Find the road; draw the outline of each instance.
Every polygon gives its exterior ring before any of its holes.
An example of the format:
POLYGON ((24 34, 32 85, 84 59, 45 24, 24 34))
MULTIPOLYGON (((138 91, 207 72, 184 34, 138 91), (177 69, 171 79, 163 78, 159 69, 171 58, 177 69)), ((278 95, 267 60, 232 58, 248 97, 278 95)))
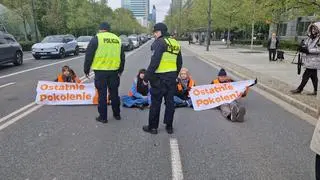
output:
MULTIPOLYGON (((15 118, 20 114, 29 110, 33 105, 20 113, 7 119, 0 123, 0 179, 7 180, 45 179, 52 180, 82 179, 135 180, 171 180, 175 176, 179 176, 186 180, 303 180, 314 179, 314 155, 309 148, 309 144, 313 130, 313 126, 293 115, 254 91, 250 91, 248 97, 242 102, 248 111, 244 123, 232 123, 224 119, 218 110, 196 112, 191 109, 177 109, 175 116, 175 134, 168 135, 161 124, 158 135, 145 134, 141 127, 147 123, 148 111, 122 108, 122 121, 114 120, 111 112, 108 125, 97 123, 94 119, 97 114, 96 106, 43 106, 21 118, 15 118), (15 123, 2 128, 3 124, 15 119, 15 123), (180 162, 182 173, 178 174, 180 162), (172 144, 177 140, 177 145, 172 144)), ((82 54, 77 57, 69 57, 63 60, 51 59, 37 61, 28 59, 23 66, 17 67, 12 66, 0 68, 0 86, 9 83, 14 83, 0 89, 0 119, 34 101, 36 84, 38 80, 53 80, 63 65, 70 65, 80 77, 84 75, 82 71, 84 58, 82 54)), ((125 71, 121 78, 120 94, 125 95, 130 87, 133 79, 139 69, 147 67, 151 55, 150 48, 150 41, 144 46, 130 53, 127 58, 125 71)), ((208 83, 217 75, 217 70, 195 57, 191 52, 183 51, 184 66, 190 69, 193 77, 199 85, 208 83)))

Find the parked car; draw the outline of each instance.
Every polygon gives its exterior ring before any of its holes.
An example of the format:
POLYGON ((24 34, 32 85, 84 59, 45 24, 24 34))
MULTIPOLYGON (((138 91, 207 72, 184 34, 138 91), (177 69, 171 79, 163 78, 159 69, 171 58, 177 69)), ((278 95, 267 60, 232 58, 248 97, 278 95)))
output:
POLYGON ((43 39, 41 43, 37 43, 32 46, 32 53, 34 58, 38 60, 39 59, 43 56, 47 56, 63 58, 67 55, 71 54, 78 55, 79 53, 79 47, 75 38, 73 35, 55 35, 51 36, 48 36, 43 39))
POLYGON ((78 43, 80 53, 81 52, 85 52, 87 49, 89 43, 93 37, 91 36, 81 36, 76 39, 78 43))
POLYGON ((130 51, 134 49, 134 45, 131 39, 130 40, 127 36, 123 35, 120 35, 122 36, 119 36, 121 40, 121 43, 125 50, 126 51, 130 51))
POLYGON ((134 47, 134 48, 138 48, 140 45, 139 40, 137 36, 132 36, 132 35, 128 37, 133 43, 134 47))
POLYGON ((18 43, 12 35, 6 33, 0 32, 0 64, 12 63, 17 66, 23 64, 23 53, 21 45, 18 43))

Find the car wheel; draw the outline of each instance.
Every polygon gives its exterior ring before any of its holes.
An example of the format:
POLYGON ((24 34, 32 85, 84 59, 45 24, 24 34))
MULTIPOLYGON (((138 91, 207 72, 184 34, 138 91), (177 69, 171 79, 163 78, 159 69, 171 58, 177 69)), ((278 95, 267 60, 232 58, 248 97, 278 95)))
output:
POLYGON ((41 59, 41 56, 37 55, 33 55, 33 57, 37 60, 41 59))
POLYGON ((23 53, 21 51, 17 51, 15 55, 15 59, 13 63, 14 65, 19 66, 17 65, 22 65, 23 63, 23 53))
POLYGON ((79 47, 77 46, 75 50, 74 55, 77 56, 79 55, 79 47))
POLYGON ((59 54, 59 58, 63 59, 66 55, 65 50, 64 48, 60 48, 59 54))

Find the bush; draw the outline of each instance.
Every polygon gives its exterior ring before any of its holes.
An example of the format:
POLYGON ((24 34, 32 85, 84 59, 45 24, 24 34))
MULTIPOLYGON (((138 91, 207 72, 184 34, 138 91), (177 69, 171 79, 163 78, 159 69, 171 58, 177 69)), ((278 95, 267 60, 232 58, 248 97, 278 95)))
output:
POLYGON ((177 37, 176 40, 181 41, 189 41, 189 38, 187 37, 177 37))
MULTIPOLYGON (((234 44, 249 45, 251 44, 251 40, 234 40, 233 42, 234 44)), ((253 43, 253 45, 263 45, 264 43, 268 43, 264 40, 254 40, 253 43)))
MULTIPOLYGON (((296 51, 298 46, 298 42, 294 41, 292 41, 280 40, 280 49, 285 50, 289 50, 296 51)), ((249 45, 251 44, 251 40, 236 40, 235 39, 234 44, 249 45)), ((254 45, 263 45, 263 47, 267 47, 268 41, 264 40, 254 40, 254 45)))
POLYGON ((31 51, 33 43, 34 45, 35 43, 36 42, 28 41, 21 41, 19 42, 24 52, 25 51, 31 51))

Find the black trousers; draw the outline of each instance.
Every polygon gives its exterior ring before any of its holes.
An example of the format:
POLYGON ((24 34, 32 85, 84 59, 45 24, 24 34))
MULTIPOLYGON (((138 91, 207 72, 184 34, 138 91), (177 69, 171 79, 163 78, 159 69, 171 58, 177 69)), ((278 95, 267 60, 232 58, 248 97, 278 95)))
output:
POLYGON ((118 90, 120 83, 120 79, 117 72, 99 71, 95 71, 95 86, 98 91, 99 98, 98 103, 98 111, 100 115, 103 120, 107 120, 108 116, 107 115, 107 100, 106 102, 108 92, 106 91, 110 90, 109 91, 113 113, 114 117, 120 115, 120 100, 118 92, 118 90))
POLYGON ((276 49, 269 49, 269 61, 273 60, 274 62, 276 54, 276 49), (272 55, 272 60, 271 58, 272 55))
POLYGON ((303 90, 309 79, 310 78, 311 78, 313 85, 315 93, 316 92, 318 88, 318 84, 317 69, 309 69, 307 68, 303 74, 302 80, 301 83, 298 88, 299 91, 303 91, 303 90))
POLYGON ((149 127, 152 128, 157 129, 159 126, 159 119, 162 101, 163 97, 165 101, 165 108, 164 123, 168 126, 172 126, 173 122, 174 114, 175 110, 174 101, 174 97, 176 90, 176 79, 174 78, 166 80, 160 79, 158 78, 151 81, 150 80, 151 86, 151 105, 149 113, 149 127))
POLYGON ((315 172, 316 180, 320 180, 320 155, 317 154, 315 160, 315 172))

